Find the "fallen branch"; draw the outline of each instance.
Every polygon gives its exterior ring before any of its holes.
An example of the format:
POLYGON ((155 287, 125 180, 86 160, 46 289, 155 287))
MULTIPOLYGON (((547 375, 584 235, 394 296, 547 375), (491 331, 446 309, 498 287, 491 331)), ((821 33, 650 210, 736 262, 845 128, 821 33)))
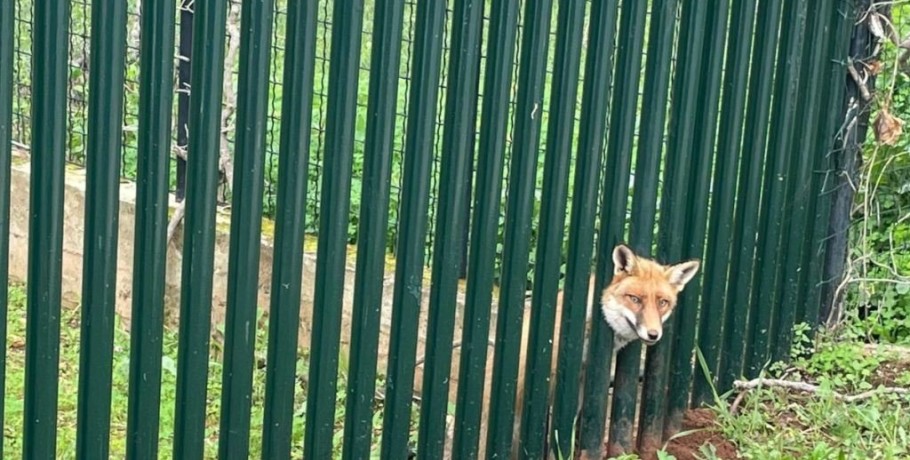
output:
MULTIPOLYGON (((756 378, 756 379, 745 381, 738 380, 734 382, 734 388, 744 391, 762 387, 780 388, 812 394, 816 394, 820 392, 820 387, 805 382, 791 381, 778 379, 756 378)), ((877 395, 891 394, 900 395, 910 395, 910 389, 897 387, 884 387, 852 395, 845 395, 837 392, 833 392, 834 398, 840 401, 847 402, 855 402, 871 398, 877 395)))

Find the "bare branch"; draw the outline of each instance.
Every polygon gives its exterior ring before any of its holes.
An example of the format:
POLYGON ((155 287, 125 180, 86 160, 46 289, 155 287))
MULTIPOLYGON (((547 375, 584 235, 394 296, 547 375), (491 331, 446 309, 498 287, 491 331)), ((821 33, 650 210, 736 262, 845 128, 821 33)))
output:
POLYGON ((233 163, 227 134, 234 131, 233 116, 236 112, 237 98, 233 83, 233 65, 239 51, 241 37, 239 12, 234 3, 229 2, 229 15, 227 23, 228 43, 228 48, 225 56, 223 82, 223 102, 221 118, 221 136, 219 162, 219 168, 224 177, 224 186, 229 192, 233 184, 233 163))
POLYGON ((179 204, 169 222, 167 232, 166 247, 169 246, 176 232, 177 227, 178 227, 183 219, 185 212, 186 201, 184 200, 179 204))
POLYGON ((864 78, 860 75, 855 66, 852 60, 848 63, 847 68, 848 72, 856 84, 864 101, 868 102, 872 100, 872 96, 869 91, 864 78))

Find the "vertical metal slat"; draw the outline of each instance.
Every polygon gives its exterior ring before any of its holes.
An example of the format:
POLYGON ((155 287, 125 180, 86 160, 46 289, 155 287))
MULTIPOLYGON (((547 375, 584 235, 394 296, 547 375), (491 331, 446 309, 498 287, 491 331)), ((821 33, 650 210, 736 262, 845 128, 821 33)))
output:
POLYGON ((168 218, 169 162, 171 142, 171 126, 173 95, 173 64, 175 0, 148 0, 142 3, 142 25, 140 75, 140 105, 138 138, 137 187, 132 292, 132 326, 130 352, 130 374, 126 454, 128 458, 149 460, 158 458, 158 439, 162 367, 161 363, 166 271, 166 245, 168 218))
POLYGON ((827 242, 830 234, 829 221, 832 208, 835 183, 833 153, 840 139, 837 129, 838 120, 844 113, 845 90, 844 85, 846 71, 843 66, 847 59, 848 46, 852 21, 851 9, 852 3, 845 0, 837 1, 832 10, 832 37, 826 60, 827 72, 827 86, 834 95, 828 97, 824 112, 827 116, 821 126, 818 140, 819 156, 815 174, 820 182, 818 189, 820 195, 815 217, 815 226, 812 238, 804 260, 804 266, 809 266, 809 272, 806 278, 809 292, 805 302, 805 320, 814 325, 819 325, 822 296, 822 291, 832 281, 825 278, 824 273, 827 256, 827 242))
POLYGON ((363 0, 336 0, 334 4, 328 101, 325 140, 325 153, 320 202, 320 215, 313 318, 304 440, 304 459, 331 458, 337 383, 337 374, 346 255, 347 232, 349 217, 358 77, 361 48, 363 13, 363 0))
MULTIPOLYGON (((677 261, 683 258, 685 241, 679 237, 679 228, 686 228, 687 206, 690 191, 688 181, 692 163, 692 150, 698 119, 690 115, 697 110, 701 72, 702 53, 705 36, 708 4, 700 0, 683 0, 681 25, 672 99, 673 103, 669 129, 668 149, 664 170, 664 184, 662 193, 657 255, 659 260, 677 261)), ((664 325, 662 340, 647 349, 639 431, 637 442, 642 453, 652 452, 663 445, 663 425, 666 407, 667 393, 668 364, 675 340, 675 323, 683 308, 696 308, 691 305, 677 309, 664 325)))
MULTIPOLYGON (((634 2, 624 5, 620 17, 617 59, 614 78, 615 84, 608 142, 605 178, 597 251, 597 268, 594 292, 600 293, 606 287, 613 272, 611 253, 616 244, 624 240, 631 167, 633 138, 635 126, 647 14, 647 2, 634 2)), ((593 455, 599 455, 602 449, 606 416, 606 395, 604 391, 609 385, 610 371, 613 352, 613 332, 605 321, 597 320, 593 324, 587 359, 588 364, 584 392, 584 403, 582 416, 581 449, 593 455)), ((600 308, 599 295, 596 308, 600 308)), ((611 418, 611 430, 615 427, 611 418)))
MULTIPOLYGON (((651 256, 657 205, 658 187, 666 114, 666 102, 669 91, 670 73, 678 0, 658 0, 652 4, 641 118, 641 123, 636 160, 629 242, 636 253, 645 256, 651 256)), ((635 423, 642 345, 641 341, 636 340, 624 347, 617 355, 608 451, 609 455, 620 455, 633 450, 633 427, 635 423)), ((634 29, 628 33, 644 35, 644 23, 640 23, 641 33, 634 29)))
POLYGON ((818 148, 819 142, 818 130, 824 125, 820 109, 824 61, 827 57, 826 46, 830 41, 830 30, 829 25, 833 2, 819 2, 806 11, 807 22, 802 45, 800 85, 796 118, 808 128, 794 134, 790 147, 795 154, 790 165, 791 174, 787 194, 789 217, 789 227, 786 231, 781 249, 784 250, 780 303, 781 307, 778 333, 771 357, 776 361, 788 358, 791 347, 794 323, 801 320, 805 313, 803 301, 806 297, 805 288, 809 265, 803 265, 804 253, 812 243, 813 227, 809 218, 814 217, 818 196, 816 175, 814 171, 817 158, 823 150, 818 148))
POLYGON ((417 451, 420 458, 442 458, 444 453, 446 420, 452 359, 452 346, 455 324, 455 309, 463 246, 463 230, 467 225, 469 196, 465 193, 475 140, 477 93, 482 32, 483 3, 477 0, 456 2, 455 6, 445 118, 439 198, 433 254, 434 258, 427 330, 426 361, 422 386, 422 399, 417 451))
POLYGON ((257 327, 256 312, 258 302, 259 272, 264 179, 263 175, 266 135, 266 117, 268 108, 269 56, 271 49, 273 2, 269 0, 243 0, 242 7, 236 130, 234 161, 236 172, 232 186, 232 198, 223 373, 220 423, 219 458, 248 458, 255 340, 257 327))
POLYGON ((532 207, 539 147, 543 94, 545 83, 550 19, 552 11, 552 0, 526 2, 523 17, 523 26, 519 74, 517 84, 518 97, 515 112, 515 134, 511 159, 505 225, 500 297, 498 305, 497 328, 488 423, 487 457, 506 458, 511 450, 514 430, 515 401, 519 368, 522 322, 524 314, 530 246, 532 207))
MULTIPOLYGON (((9 259, 11 172, 11 164, 14 64, 13 47, 14 1, 0 2, 0 286, 9 286, 9 259)), ((7 334, 8 288, 0 287, 0 342, 5 350, 7 334)), ((0 355, 0 388, 5 388, 6 354, 0 355)), ((0 425, 4 425, 4 401, 0 401, 0 425)), ((3 457, 3 447, 0 443, 0 457, 3 457)))
POLYGON ((556 306, 564 237, 569 175, 569 164, 573 139, 581 56, 583 29, 577 25, 584 23, 585 1, 569 0, 559 5, 557 33, 547 143, 535 265, 531 315, 526 353, 524 388, 517 389, 523 392, 520 454, 527 458, 546 458, 545 452, 551 395, 552 349, 555 340, 554 333, 556 306))
POLYGON ((411 68, 411 92, 409 97, 407 138, 405 147, 404 184, 402 188, 401 217, 398 235, 398 256, 395 266, 395 288, 392 307, 392 326, 386 392, 385 416, 383 420, 382 459, 396 458, 407 450, 414 382, 414 369, 416 360, 418 323, 423 292, 424 259, 430 186, 430 164, 432 160, 439 78, 442 61, 442 30, 445 19, 445 3, 440 0, 433 0, 417 5, 417 21, 414 39, 414 64, 411 68))
MULTIPOLYGON (((699 93, 700 101, 697 109, 700 119, 695 127, 689 183, 690 191, 686 205, 688 218, 684 237, 686 241, 683 258, 703 258, 708 219, 708 205, 711 173, 714 160, 724 50, 725 49, 730 0, 718 0, 709 4, 707 27, 704 45, 699 93)), ((698 275, 686 285, 678 300, 675 341, 671 361, 667 405, 667 414, 664 425, 664 434, 666 439, 678 431, 689 400, 689 393, 693 369, 693 354, 698 326, 697 317, 699 312, 702 276, 698 275)))
POLYGON ((775 104, 771 119, 771 125, 761 206, 763 211, 761 219, 756 260, 754 296, 757 302, 757 318, 751 325, 751 351, 748 361, 748 377, 756 377, 769 358, 772 337, 776 337, 780 280, 780 245, 782 235, 786 187, 789 174, 790 144, 796 120, 795 111, 799 86, 799 61, 801 50, 800 30, 806 19, 806 0, 794 0, 785 4, 783 16, 780 47, 778 54, 774 98, 780 104, 775 104))
POLYGON ((32 76, 31 174, 30 197, 26 339, 23 453, 24 458, 56 458, 56 441, 62 263, 64 167, 66 150, 66 104, 69 2, 62 5, 37 1, 34 5, 32 76))
MULTIPOLYGON (((552 420, 552 442, 558 454, 567 457, 573 448, 579 397, 578 386, 582 376, 583 342, 586 331, 586 317, 595 226, 598 184, 603 156, 603 143, 607 129, 606 119, 608 110, 613 68, 613 46, 619 2, 595 2, 591 8, 587 41, 589 50, 587 54, 575 175, 565 284, 563 294, 563 312, 561 320, 554 404, 552 420)), ((599 296, 594 295, 592 308, 598 309, 599 296)), ((606 393, 601 391, 605 402, 606 393)))
POLYGON ((478 166, 471 237, 471 251, 468 263, 468 273, 465 306, 458 393, 457 397, 453 457, 472 459, 477 458, 479 442, 485 442, 480 435, 490 323, 492 295, 503 170, 503 158, 505 150, 517 26, 518 0, 503 0, 492 4, 489 30, 479 145, 478 166))
POLYGON ((390 339, 385 410, 383 424, 382 459, 397 458, 407 451, 414 380, 420 309, 422 298, 426 233, 430 186, 430 170, 434 148, 434 136, 442 52, 442 34, 445 17, 445 4, 441 2, 418 3, 414 43, 415 51, 414 63, 411 69, 411 78, 405 151, 399 240, 395 272, 396 276, 393 297, 392 325, 390 339))
POLYGON ((759 223, 761 190, 774 78, 774 68, 782 6, 782 0, 759 1, 757 17, 756 36, 752 57, 748 105, 743 138, 742 159, 739 174, 732 247, 726 309, 733 312, 728 319, 724 334, 725 350, 721 364, 719 386, 726 389, 732 386, 733 381, 742 375, 743 364, 749 341, 750 324, 755 321, 757 305, 753 302, 753 276, 755 264, 756 235, 759 223))
POLYGON ((289 2, 287 13, 279 155, 277 203, 269 317, 269 325, 262 444, 262 459, 290 458, 291 452, 297 360, 303 257, 304 232, 313 98, 314 67, 316 52, 317 0, 289 2))
POLYGON ((366 458, 370 455, 373 424, 373 408, 376 385, 377 358, 383 290, 383 277, 386 260, 386 235, 388 230, 392 156, 394 147, 395 113, 398 94, 404 0, 379 0, 376 5, 373 29, 370 84, 365 144, 362 193, 358 235, 358 245, 351 340, 350 373, 348 383, 343 455, 344 460, 366 458))
POLYGON ((77 456, 87 458, 106 458, 109 454, 114 327, 119 223, 119 198, 124 86, 124 65, 126 49, 127 5, 120 0, 94 0, 92 4, 91 52, 90 59, 88 142, 86 156, 85 228, 82 297, 82 310, 76 445, 77 456))
POLYGON ((713 200, 710 212, 710 225, 704 271, 704 293, 698 346, 711 373, 710 378, 699 370, 695 372, 693 387, 693 407, 713 400, 712 385, 716 385, 721 354, 725 352, 723 337, 726 319, 731 313, 726 304, 726 285, 730 259, 734 208, 737 198, 736 185, 748 85, 748 74, 756 7, 755 0, 745 0, 734 3, 730 28, 738 32, 729 34, 723 98, 716 163, 712 189, 713 200))
POLYGON ((206 403, 213 281, 216 207, 221 133, 222 83, 227 2, 201 2, 195 4, 193 66, 191 78, 190 118, 187 169, 186 215, 184 221, 184 235, 182 272, 175 429, 174 434, 174 456, 178 458, 202 458, 204 450, 206 403))
MULTIPOLYGON (((833 187, 831 191, 832 206, 829 212, 829 227, 825 249, 823 272, 824 283, 822 287, 820 319, 827 325, 842 319, 844 303, 844 293, 841 284, 846 278, 853 207, 861 166, 861 157, 858 153, 870 127, 868 114, 871 101, 863 101, 861 84, 856 83, 851 77, 840 80, 833 88, 845 83, 844 105, 830 115, 837 117, 836 126, 845 126, 839 130, 836 147, 831 153, 833 157, 833 187)), ((870 55, 877 43, 866 21, 860 20, 871 7, 874 0, 849 0, 841 11, 851 23, 851 32, 846 32, 847 57, 841 63, 862 59, 870 55)), ((866 83, 874 85, 879 77, 870 74, 866 83)))

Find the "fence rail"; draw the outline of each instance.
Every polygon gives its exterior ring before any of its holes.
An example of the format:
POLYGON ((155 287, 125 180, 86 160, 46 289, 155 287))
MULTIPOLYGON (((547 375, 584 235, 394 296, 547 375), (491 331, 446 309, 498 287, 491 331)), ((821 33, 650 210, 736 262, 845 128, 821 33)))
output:
POLYGON ((167 449, 176 458, 306 457, 401 458, 415 450, 419 458, 542 457, 576 448, 595 455, 655 450, 680 429, 684 414, 743 376, 753 377, 771 360, 786 359, 796 323, 817 324, 828 270, 823 264, 831 211, 832 153, 840 144, 849 42, 858 11, 853 1, 763 0, 536 1, 520 0, 421 2, 402 0, 67 1, 64 8, 41 1, 11 0, 0 4, 0 280, 8 280, 11 193, 13 154, 30 162, 24 454, 31 459, 58 455, 57 434, 65 164, 86 170, 77 451, 80 457, 113 457, 111 413, 113 353, 130 353, 126 456, 151 459, 167 449), (612 248, 622 242, 665 263, 700 258, 703 270, 684 291, 656 346, 634 342, 614 354, 612 331, 599 313, 584 321, 590 278, 599 293, 613 277, 612 248), (166 330, 165 282, 168 265, 169 200, 183 202, 181 278, 173 426, 162 426, 162 338, 166 330), (136 182, 130 351, 113 349, 122 179, 136 182), (225 321, 212 323, 218 208, 230 213, 225 321), (316 248, 311 343, 299 343, 304 251, 316 248), (275 248, 267 279, 260 279, 262 238, 275 248), (356 265, 352 296, 344 290, 347 266, 356 265), (343 317, 351 310, 350 344, 343 341, 343 317), (164 430, 171 430, 173 446, 158 445, 164 430), (387 309, 383 279, 394 277, 387 309), (213 425, 209 412, 215 399, 220 411, 213 425), (270 304, 256 305, 266 286, 270 304), (222 374, 211 377, 213 356, 222 374))

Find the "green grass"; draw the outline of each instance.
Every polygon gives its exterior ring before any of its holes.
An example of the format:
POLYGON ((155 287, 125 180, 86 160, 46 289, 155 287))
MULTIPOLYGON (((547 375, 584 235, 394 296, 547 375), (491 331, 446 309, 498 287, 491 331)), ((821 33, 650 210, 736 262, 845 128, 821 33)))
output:
MULTIPOLYGON (((23 286, 11 285, 9 289, 10 297, 7 348, 7 365, 5 403, 4 451, 7 457, 21 456, 22 444, 26 328, 26 295, 23 286)), ((61 313, 60 365, 58 401, 57 459, 75 458, 77 398, 79 362, 80 309, 64 307, 61 313)), ((128 331, 118 318, 115 326, 112 401, 111 440, 111 458, 124 458, 126 447, 130 339, 128 331)), ((166 459, 171 458, 175 412, 177 343, 178 339, 176 328, 166 328, 163 341, 164 350, 159 439, 160 447, 159 458, 166 459)), ((219 358, 221 350, 217 342, 213 341, 209 366, 205 450, 206 458, 217 459, 218 429, 220 410, 222 364, 219 358)), ((265 379, 265 368, 261 365, 254 370, 250 445, 252 458, 260 457, 265 379)), ((296 459, 302 456, 306 385, 302 380, 295 395, 295 414, 292 445, 292 454, 296 459)), ((334 442, 336 454, 340 456, 343 430, 346 382, 345 365, 342 359, 336 399, 336 432, 334 442)), ((265 364, 267 344, 267 320, 260 317, 256 345, 256 361, 265 364)), ((382 404, 376 400, 373 438, 374 456, 378 456, 378 446, 381 440, 382 404)), ((302 353, 298 360, 298 376, 307 376, 306 356, 302 353)), ((412 417, 412 439, 415 439, 417 417, 412 417)), ((380 378, 376 388, 384 388, 384 381, 380 378)))
POLYGON ((910 454, 910 418, 906 415, 910 407, 910 396, 888 394, 882 387, 906 387, 910 380, 910 349, 906 355, 882 351, 868 351, 860 343, 839 340, 833 336, 823 336, 811 342, 803 335, 794 348, 793 364, 771 366, 767 376, 801 381, 817 385, 820 391, 813 395, 765 387, 748 392, 734 415, 727 398, 719 398, 714 407, 720 432, 737 446, 744 459, 885 459, 908 458, 910 454), (853 402, 840 401, 834 394, 853 394, 875 389, 874 397, 853 402))

